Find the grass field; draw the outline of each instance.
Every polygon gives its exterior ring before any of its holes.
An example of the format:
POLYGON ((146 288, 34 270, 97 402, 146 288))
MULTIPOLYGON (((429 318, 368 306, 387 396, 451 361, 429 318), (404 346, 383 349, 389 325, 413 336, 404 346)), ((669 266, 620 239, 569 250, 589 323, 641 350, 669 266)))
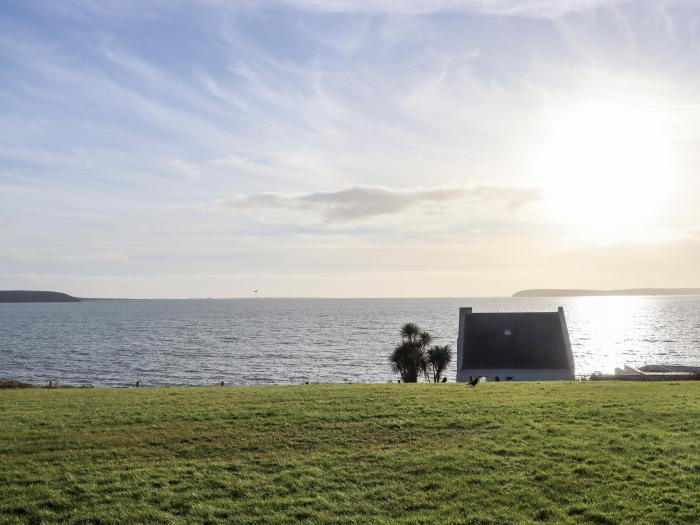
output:
POLYGON ((700 523, 700 382, 668 383, 491 383, 472 388, 456 384, 259 387, 255 388, 32 389, 0 391, 0 523, 64 522, 69 523, 282 523, 300 520, 318 523, 617 523, 700 523))

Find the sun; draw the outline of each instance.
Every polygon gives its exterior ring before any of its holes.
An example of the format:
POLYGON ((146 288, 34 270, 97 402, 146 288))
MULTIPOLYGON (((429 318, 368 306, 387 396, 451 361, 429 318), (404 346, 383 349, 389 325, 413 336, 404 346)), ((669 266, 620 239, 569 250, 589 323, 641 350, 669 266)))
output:
POLYGON ((614 104, 597 101, 578 103, 576 107, 559 113, 552 120, 537 161, 538 176, 543 186, 547 204, 555 218, 578 233, 607 239, 643 235, 667 208, 674 170, 672 148, 663 122, 653 109, 626 106, 618 101, 614 104))

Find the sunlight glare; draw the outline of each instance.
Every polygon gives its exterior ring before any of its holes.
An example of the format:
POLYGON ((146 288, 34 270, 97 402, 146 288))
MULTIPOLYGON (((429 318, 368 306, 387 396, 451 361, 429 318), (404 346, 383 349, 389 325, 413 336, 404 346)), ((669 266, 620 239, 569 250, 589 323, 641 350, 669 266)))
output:
POLYGON ((654 111, 631 109, 608 103, 579 104, 576 110, 566 112, 553 120, 549 138, 544 142, 537 167, 544 186, 548 204, 555 217, 578 232, 604 238, 633 236, 642 233, 668 206, 668 195, 674 170, 672 149, 662 122, 654 111))

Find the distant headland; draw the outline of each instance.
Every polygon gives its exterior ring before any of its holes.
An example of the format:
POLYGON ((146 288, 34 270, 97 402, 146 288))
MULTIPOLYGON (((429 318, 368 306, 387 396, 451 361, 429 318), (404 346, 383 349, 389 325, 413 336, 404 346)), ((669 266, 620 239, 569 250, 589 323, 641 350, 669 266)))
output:
POLYGON ((81 299, 61 292, 45 291, 10 290, 9 290, 0 290, 0 303, 25 303, 48 302, 81 302, 81 299))
POLYGON ((513 297, 574 297, 597 296, 662 296, 666 295, 675 296, 683 296, 700 295, 700 288, 637 288, 635 289, 603 290, 569 289, 532 289, 520 291, 513 294, 513 297))

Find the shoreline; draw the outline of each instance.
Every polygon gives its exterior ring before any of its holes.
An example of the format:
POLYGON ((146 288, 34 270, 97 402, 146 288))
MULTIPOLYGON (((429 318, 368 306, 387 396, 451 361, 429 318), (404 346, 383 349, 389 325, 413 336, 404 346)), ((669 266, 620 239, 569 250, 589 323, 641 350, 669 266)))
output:
MULTIPOLYGON (((238 384, 233 383, 179 384, 145 384, 103 385, 81 384, 68 384, 56 383, 51 385, 31 383, 21 381, 0 379, 0 390, 70 390, 93 389, 97 390, 154 389, 189 389, 256 388, 261 388, 323 386, 327 387, 336 386, 340 387, 355 386, 423 385, 434 385, 434 383, 423 381, 416 383, 401 383, 397 381, 375 382, 362 382, 324 383, 318 382, 280 383, 238 384)), ((674 377, 666 379, 656 379, 652 380, 621 378, 610 375, 590 378, 581 378, 573 380, 484 382, 482 383, 515 384, 553 384, 608 383, 680 383, 700 381, 700 376, 686 377, 674 377)), ((468 385, 468 383, 459 383, 455 381, 448 381, 442 385, 455 384, 468 385)))

